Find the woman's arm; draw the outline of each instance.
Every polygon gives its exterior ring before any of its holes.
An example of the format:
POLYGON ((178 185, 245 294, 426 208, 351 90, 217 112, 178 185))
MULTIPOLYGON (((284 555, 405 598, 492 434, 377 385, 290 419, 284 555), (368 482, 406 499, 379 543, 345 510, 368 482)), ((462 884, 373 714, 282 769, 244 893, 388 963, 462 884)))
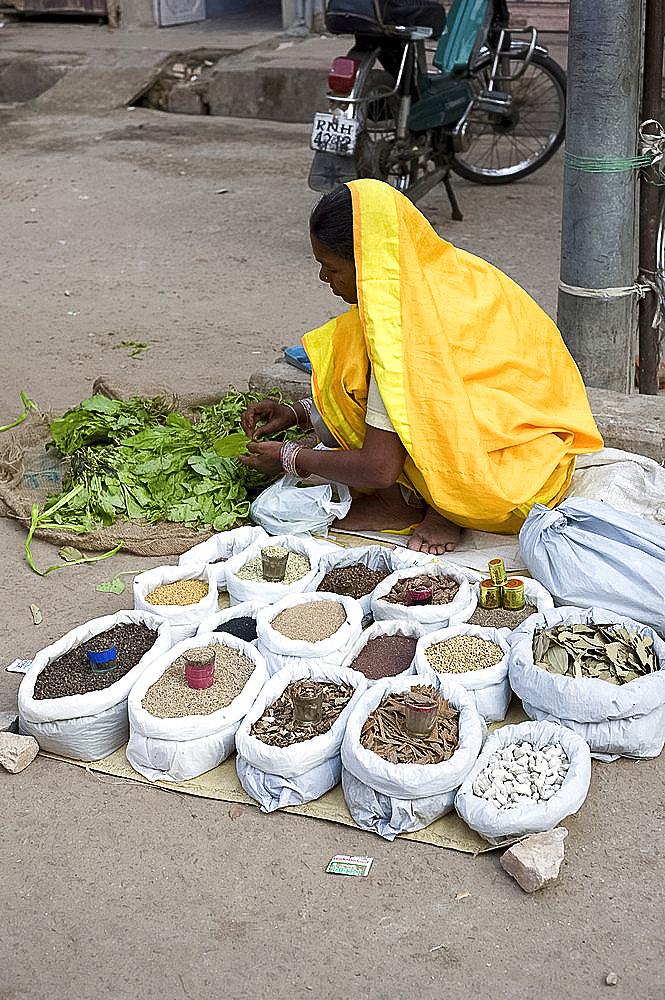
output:
MULTIPOLYGON (((367 426, 362 448, 353 451, 339 450, 329 451, 317 449, 300 448, 296 456, 295 463, 297 471, 303 477, 313 474, 321 478, 340 483, 363 490, 383 489, 394 484, 401 473, 407 453, 396 433, 367 426)), ((249 454, 240 456, 242 463, 274 476, 282 470, 280 455, 281 444, 277 442, 249 442, 249 454)))

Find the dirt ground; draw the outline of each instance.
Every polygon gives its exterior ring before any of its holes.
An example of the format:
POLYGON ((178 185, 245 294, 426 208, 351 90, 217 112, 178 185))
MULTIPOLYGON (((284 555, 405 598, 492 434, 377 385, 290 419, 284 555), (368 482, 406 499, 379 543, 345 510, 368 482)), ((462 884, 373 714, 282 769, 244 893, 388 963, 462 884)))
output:
MULTIPOLYGON (((566 858, 556 885, 528 896, 500 869, 499 850, 474 856, 400 840, 390 844, 367 832, 290 814, 265 815, 250 806, 232 820, 228 805, 105 777, 40 756, 20 775, 1 774, 2 933, 0 937, 1 1000, 153 1000, 178 997, 288 1000, 292 998, 402 1000, 467 996, 500 1000, 613 997, 664 1000, 663 907, 665 805, 662 756, 658 760, 594 763, 590 794, 577 815, 567 818, 566 858), (376 859, 367 880, 328 876, 324 868, 335 853, 368 854, 376 859)), ((61 108, 44 111, 36 104, 1 108, 3 253, 2 338, 6 367, 0 390, 0 425, 21 413, 20 391, 56 415, 88 395, 99 374, 144 389, 167 384, 184 393, 245 387, 251 374, 339 310, 321 283, 307 243, 307 215, 316 198, 307 188, 307 127, 215 118, 185 118, 126 108, 94 116, 61 108)), ((558 273, 561 154, 522 185, 497 190, 456 183, 466 219, 452 224, 444 197, 432 192, 421 206, 443 235, 499 265, 525 286, 554 316, 558 273)), ((120 596, 96 592, 97 583, 167 561, 120 554, 107 561, 38 576, 26 562, 24 526, 1 519, 5 611, 0 629, 0 711, 14 708, 20 676, 3 669, 16 657, 29 657, 82 621, 131 606, 131 586, 120 596), (29 605, 40 607, 44 621, 34 626, 29 605)), ((41 569, 58 561, 56 548, 37 541, 32 552, 41 569)))

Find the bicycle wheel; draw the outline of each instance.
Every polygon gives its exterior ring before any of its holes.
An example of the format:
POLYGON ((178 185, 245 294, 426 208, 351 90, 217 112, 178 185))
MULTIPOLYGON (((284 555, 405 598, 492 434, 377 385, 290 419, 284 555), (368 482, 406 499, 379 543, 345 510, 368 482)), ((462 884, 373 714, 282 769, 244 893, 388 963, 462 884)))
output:
MULTIPOLYGON (((564 70, 549 56, 536 50, 522 76, 512 82, 497 81, 497 89, 509 92, 512 98, 508 112, 480 110, 472 111, 468 118, 466 137, 469 144, 468 151, 455 154, 451 167, 456 173, 471 181, 484 184, 504 184, 526 177, 549 160, 560 146, 565 136, 566 78, 564 70)), ((475 67, 473 75, 483 91, 488 88, 492 58, 487 54, 475 67)), ((505 75, 518 73, 526 53, 515 51, 506 56, 506 69, 501 70, 505 75)))

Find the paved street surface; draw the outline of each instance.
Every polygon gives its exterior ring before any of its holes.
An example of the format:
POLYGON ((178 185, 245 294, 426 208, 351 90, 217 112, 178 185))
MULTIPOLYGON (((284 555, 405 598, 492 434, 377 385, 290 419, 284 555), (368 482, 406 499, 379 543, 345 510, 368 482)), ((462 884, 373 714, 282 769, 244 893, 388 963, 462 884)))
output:
MULTIPOLYGON (((169 1000, 177 998, 260 1000, 416 1000, 557 1000, 569 997, 662 1000, 665 976, 662 942, 665 807, 661 759, 594 764, 590 794, 577 815, 567 819, 566 858, 555 886, 527 896, 500 867, 498 850, 477 857, 401 840, 391 843, 355 829, 285 813, 266 815, 251 806, 231 820, 228 804, 133 784, 39 757, 20 775, 0 774, 3 888, 0 945, 0 996, 5 1000, 169 1000), (375 857, 368 879, 353 879, 323 874, 337 852, 375 857), (610 972, 619 978, 614 988, 604 984, 610 972)), ((3 252, 2 325, 5 371, 0 390, 0 425, 19 416, 21 391, 55 415, 86 397, 101 374, 144 392, 167 385, 185 393, 245 387, 250 376, 339 310, 328 289, 319 283, 307 241, 307 218, 316 198, 305 186, 309 165, 308 126, 225 118, 178 116, 106 104, 91 72, 76 102, 49 96, 1 107, 3 252), (134 359, 131 344, 148 345, 134 359)), ((554 316, 558 275, 562 155, 518 186, 496 189, 455 182, 465 220, 452 223, 444 194, 433 191, 420 206, 442 235, 504 268, 554 316)), ((131 586, 120 596, 96 592, 97 583, 165 562, 127 555, 39 576, 26 564, 24 526, 1 518, 5 610, 0 631, 0 711, 13 709, 20 677, 3 669, 16 657, 28 657, 78 624, 132 605, 131 586), (29 605, 39 605, 44 622, 34 626, 29 605)), ((57 548, 37 541, 32 550, 39 569, 58 562, 57 548)))

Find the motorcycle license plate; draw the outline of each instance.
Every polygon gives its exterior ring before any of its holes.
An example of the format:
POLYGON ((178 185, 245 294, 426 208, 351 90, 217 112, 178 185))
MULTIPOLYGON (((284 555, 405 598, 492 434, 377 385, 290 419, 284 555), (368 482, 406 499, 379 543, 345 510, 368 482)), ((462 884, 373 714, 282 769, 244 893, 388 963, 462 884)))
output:
POLYGON ((347 156, 352 155, 355 149, 357 135, 359 130, 359 124, 357 120, 326 113, 317 113, 314 117, 310 145, 313 150, 347 156))

